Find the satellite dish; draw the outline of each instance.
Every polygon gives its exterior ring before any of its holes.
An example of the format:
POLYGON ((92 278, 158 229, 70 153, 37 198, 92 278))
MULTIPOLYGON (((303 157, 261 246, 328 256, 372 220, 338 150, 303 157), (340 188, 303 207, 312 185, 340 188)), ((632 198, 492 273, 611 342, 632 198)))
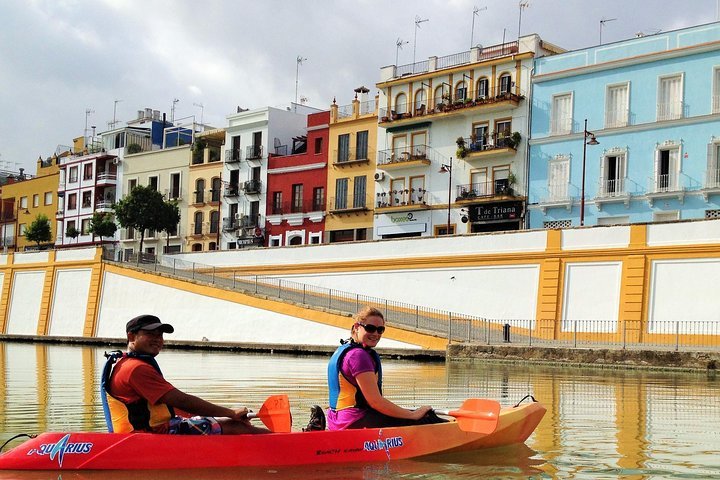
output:
POLYGON ((483 46, 483 45, 478 43, 476 46, 476 48, 480 51, 478 52, 482 53, 484 47, 483 46))

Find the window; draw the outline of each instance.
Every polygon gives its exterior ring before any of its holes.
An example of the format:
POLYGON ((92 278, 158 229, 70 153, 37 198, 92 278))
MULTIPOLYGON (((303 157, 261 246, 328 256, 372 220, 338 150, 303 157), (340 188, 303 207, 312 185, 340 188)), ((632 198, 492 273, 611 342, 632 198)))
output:
POLYGON ((126 239, 129 240, 133 240, 135 237, 135 229, 131 227, 128 227, 126 230, 126 239))
POLYGON ((273 200, 272 207, 272 214, 278 215, 283 213, 282 208, 282 192, 280 191, 275 191, 277 192, 273 192, 273 197, 272 195, 273 200))
POLYGON ((91 163, 87 163, 83 165, 83 180, 91 180, 93 177, 93 164, 91 163))
POLYGON ((357 131, 356 138, 356 153, 355 160, 364 160, 368 159, 368 131, 357 131))
POLYGON ((204 179, 197 179, 195 183, 195 199, 194 203, 199 204, 204 203, 204 199, 205 181, 204 179))
POLYGON ((70 168, 69 173, 69 183, 73 183, 78 181, 78 166, 74 166, 70 168))
POLYGON ((23 224, 19 224, 19 235, 24 237, 26 229, 26 224, 22 223, 23 224))
POLYGON ((353 204, 353 208, 362 208, 366 207, 366 188, 367 176, 355 176, 354 179, 354 189, 353 204))
MULTIPOLYGON (((71 220, 66 223, 66 232, 77 229, 76 228, 76 222, 75 220, 71 220)), ((67 233, 66 234, 67 236, 67 233)))
POLYGON ((395 97, 395 101, 394 110, 396 114, 403 114, 407 112, 407 98, 406 94, 401 92, 395 97))
POLYGON ((434 90, 434 100, 436 108, 440 107, 449 103, 449 93, 447 90, 449 86, 445 84, 442 84, 434 90))
POLYGON ((449 235, 447 234, 454 235, 455 233, 455 225, 453 224, 450 225, 449 234, 448 231, 447 224, 442 224, 444 225, 435 225, 435 236, 449 235))
POLYGON ((84 236, 90 234, 90 223, 91 219, 87 218, 83 219, 81 225, 82 225, 81 232, 84 236))
POLYGON ((148 178, 148 187, 149 187, 153 190, 157 191, 158 189, 158 178, 157 176, 153 176, 148 178))
POLYGON ((396 178, 391 181, 390 200, 390 206, 398 206, 406 204, 405 181, 405 177, 399 177, 401 178, 396 178))
POLYGON ((511 91, 512 83, 510 74, 504 73, 499 78, 499 95, 504 95, 512 92, 511 91))
POLYGON ((199 212, 195 212, 194 217, 193 234, 196 235, 200 235, 204 232, 202 232, 203 218, 203 212, 197 211, 199 212))
POLYGON ((44 197, 44 205, 51 205, 53 201, 53 192, 45 192, 44 197))
POLYGON ((176 199, 180 198, 181 194, 180 187, 180 173, 171 173, 170 176, 170 186, 169 199, 176 199))
POLYGON ((564 94, 554 95, 552 100, 551 123, 551 135, 560 135, 572 133, 572 93, 564 94))
POLYGON ((93 192, 89 190, 87 191, 82 192, 82 208, 87 208, 91 207, 92 201, 91 197, 92 193, 93 192))
POLYGON ((337 178, 335 191, 336 189, 335 207, 334 205, 335 210, 342 210, 347 208, 348 182, 349 178, 337 178))
POLYGON ((495 144, 497 148, 504 148, 509 146, 512 128, 511 120, 497 120, 495 123, 495 130, 497 138, 496 139, 495 144))
POLYGON ((626 154, 624 150, 618 149, 610 149, 602 158, 600 177, 601 179, 599 194, 600 197, 608 197, 625 194, 626 160, 626 154))
POLYGON ((426 149, 427 139, 427 133, 423 131, 411 134, 412 149, 411 150, 411 159, 418 160, 422 159, 426 159, 427 153, 426 149))
POLYGON ((28 198, 25 196, 24 196, 20 198, 20 206, 21 208, 26 209, 28 208, 28 198))
POLYGON ((349 159, 349 134, 339 135, 338 140, 337 162, 347 162, 349 159))
POLYGON ((424 115, 427 102, 426 92, 425 89, 418 89, 415 94, 415 98, 414 107, 416 115, 424 115))
POLYGON ((315 187, 313 190, 313 211, 324 211, 325 209, 324 187, 315 187))
POLYGON ((683 74, 668 76, 659 78, 658 88, 657 121, 662 121, 682 118, 683 114, 683 74))
POLYGON ((563 200, 568 198, 569 172, 570 159, 569 156, 559 155, 549 161, 548 168, 548 201, 559 200, 563 200))
POLYGON ((210 234, 214 234, 218 233, 219 225, 219 221, 220 215, 218 211, 215 210, 211 212, 210 217, 210 234))
POLYGON ((716 188, 720 186, 720 162, 718 161, 720 158, 720 143, 709 143, 707 147, 707 168, 705 184, 705 188, 716 188))
POLYGON ((231 141, 232 143, 232 147, 230 157, 230 161, 239 161, 241 156, 240 150, 241 148, 241 136, 233 136, 231 141))
POLYGON ((467 84, 463 81, 456 83, 455 92, 455 101, 460 101, 460 102, 464 101, 467 97, 467 84))
POLYGON ((68 195, 68 210, 75 210, 77 207, 77 193, 73 193, 68 195))
POLYGON ((629 82, 617 85, 608 85, 606 93, 605 128, 611 128, 623 127, 628 125, 629 101, 629 82))
POLYGON ((219 177, 216 177, 211 180, 212 184, 211 195, 211 201, 214 202, 220 202, 221 181, 219 177))
POLYGON ((137 179, 131 179, 129 180, 128 181, 128 193, 132 192, 132 191, 137 185, 137 179))
POLYGON ((39 205, 39 194, 34 194, 33 197, 33 207, 38 207, 39 205))
POLYGON ((654 183, 654 193, 661 192, 678 191, 678 175, 680 166, 679 157, 679 146, 672 146, 674 147, 663 148, 656 150, 654 172, 655 170, 654 183))
POLYGON ((489 95, 489 81, 487 77, 483 77, 477 81, 476 96, 477 99, 486 99, 489 95))
POLYGON ((292 187, 292 212, 297 213, 302 212, 303 194, 303 184, 293 184, 292 187))
POLYGON ((471 137, 471 141, 469 147, 470 151, 481 151, 486 149, 489 142, 488 135, 489 131, 489 127, 487 123, 482 123, 473 125, 471 137))
POLYGON ((715 67, 713 70, 713 85, 712 108, 712 113, 716 114, 720 112, 720 67, 715 67))
POLYGON ((403 134, 404 135, 397 135, 392 138, 392 144, 391 163, 397 161, 405 160, 404 156, 405 157, 407 153, 407 136, 403 134))
POLYGON ((320 154, 322 153, 323 139, 322 137, 319 137, 314 139, 314 153, 316 154, 320 154))
POLYGON ((425 191, 424 186, 424 176, 419 176, 417 177, 411 177, 410 182, 409 204, 422 204, 426 203, 425 191))

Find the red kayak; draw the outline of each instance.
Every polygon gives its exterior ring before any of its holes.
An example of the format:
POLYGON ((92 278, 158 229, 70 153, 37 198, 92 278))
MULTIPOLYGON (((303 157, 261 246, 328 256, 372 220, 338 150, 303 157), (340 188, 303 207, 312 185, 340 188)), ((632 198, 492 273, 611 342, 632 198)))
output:
POLYGON ((438 413, 455 417, 455 421, 431 425, 335 431, 294 432, 259 435, 197 436, 165 435, 142 433, 119 434, 115 433, 45 433, 29 440, 0 456, 0 470, 128 470, 214 468, 250 466, 285 466, 332 463, 371 462, 413 458, 434 454, 499 447, 525 442, 544 416, 546 410, 538 401, 501 409, 497 403, 489 400, 470 399, 458 410, 438 413))

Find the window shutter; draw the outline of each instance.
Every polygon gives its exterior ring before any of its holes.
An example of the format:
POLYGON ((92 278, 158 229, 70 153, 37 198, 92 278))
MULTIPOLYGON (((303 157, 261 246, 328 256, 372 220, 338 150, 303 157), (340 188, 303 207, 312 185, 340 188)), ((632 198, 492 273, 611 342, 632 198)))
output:
POLYGON ((654 191, 659 191, 660 181, 660 150, 656 148, 655 152, 653 176, 653 181, 654 191))

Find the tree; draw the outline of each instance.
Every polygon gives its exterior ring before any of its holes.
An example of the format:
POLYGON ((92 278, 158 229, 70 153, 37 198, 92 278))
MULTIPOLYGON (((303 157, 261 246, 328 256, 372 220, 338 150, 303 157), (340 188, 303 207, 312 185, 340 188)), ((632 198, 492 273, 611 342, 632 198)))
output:
POLYGON ((41 243, 46 243, 51 242, 52 236, 50 223, 47 216, 43 214, 39 214, 36 218, 26 230, 25 235, 27 240, 30 241, 36 242, 38 249, 41 243))
POLYGON ((170 236, 176 232, 178 223, 179 223, 181 218, 179 208, 176 201, 169 201, 164 203, 162 211, 162 225, 158 230, 166 232, 166 251, 169 251, 170 236))
POLYGON ((112 237, 117 230, 117 226, 111 214, 96 212, 95 211, 89 225, 89 232, 100 237, 100 243, 102 243, 104 237, 112 237))
POLYGON ((129 194, 113 205, 116 218, 121 227, 126 228, 133 228, 140 231, 140 251, 142 251, 144 240, 145 230, 161 230, 163 226, 163 215, 165 202, 161 193, 148 186, 136 186, 129 194))
POLYGON ((66 231, 65 235, 71 239, 75 239, 80 235, 80 231, 73 226, 69 226, 66 231))

